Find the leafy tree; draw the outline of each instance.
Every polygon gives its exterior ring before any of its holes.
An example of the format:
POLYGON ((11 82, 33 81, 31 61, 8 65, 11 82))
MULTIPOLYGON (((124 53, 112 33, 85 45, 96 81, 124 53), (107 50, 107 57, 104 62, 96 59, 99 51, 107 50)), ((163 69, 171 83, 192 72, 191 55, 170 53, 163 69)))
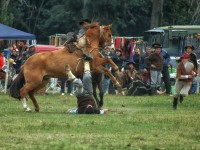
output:
POLYGON ((48 43, 48 36, 57 33, 66 33, 70 31, 77 31, 79 28, 78 22, 83 18, 88 18, 94 21, 98 21, 102 24, 112 24, 112 29, 113 35, 118 36, 140 36, 146 30, 151 29, 151 22, 156 23, 156 26, 178 24, 182 25, 189 24, 200 24, 200 1, 190 0, 99 0, 101 1, 93 0, 59 0, 61 1, 53 0, 48 1, 46 0, 0 0, 0 10, 1 14, 0 19, 1 23, 3 23, 24 31, 35 34, 39 43, 48 43), (159 11, 158 13, 151 15, 155 8, 152 9, 154 5, 155 5, 162 1, 163 1, 163 10, 162 7, 162 3, 156 7, 159 11), (152 3, 154 1, 157 3, 152 3))

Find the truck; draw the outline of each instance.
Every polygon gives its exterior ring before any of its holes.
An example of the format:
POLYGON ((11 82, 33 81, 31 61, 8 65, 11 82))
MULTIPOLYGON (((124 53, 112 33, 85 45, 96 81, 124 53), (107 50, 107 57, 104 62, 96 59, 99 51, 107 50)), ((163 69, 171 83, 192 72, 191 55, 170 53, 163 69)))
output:
POLYGON ((190 44, 194 46, 195 50, 194 49, 194 53, 196 53, 198 61, 199 61, 200 57, 200 25, 173 25, 171 26, 167 26, 154 28, 146 31, 144 33, 144 40, 147 44, 151 45, 154 43, 158 43, 162 44, 163 49, 167 51, 169 55, 173 58, 179 56, 184 53, 184 49, 186 45, 190 44))

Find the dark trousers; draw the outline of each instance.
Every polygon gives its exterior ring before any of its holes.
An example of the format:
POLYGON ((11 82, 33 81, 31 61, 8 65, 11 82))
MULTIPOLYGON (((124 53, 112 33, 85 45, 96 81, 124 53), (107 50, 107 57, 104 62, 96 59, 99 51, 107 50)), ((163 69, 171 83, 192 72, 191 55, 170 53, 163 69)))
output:
POLYGON ((64 78, 60 78, 61 83, 60 81, 61 87, 61 91, 59 92, 64 93, 65 93, 66 81, 68 79, 64 78))
POLYGON ((72 93, 73 91, 73 85, 72 81, 67 81, 67 85, 68 89, 67 87, 67 93, 72 93))
POLYGON ((171 92, 171 88, 170 75, 168 69, 168 67, 166 66, 164 66, 162 72, 163 81, 165 85, 166 93, 166 94, 170 94, 171 92))

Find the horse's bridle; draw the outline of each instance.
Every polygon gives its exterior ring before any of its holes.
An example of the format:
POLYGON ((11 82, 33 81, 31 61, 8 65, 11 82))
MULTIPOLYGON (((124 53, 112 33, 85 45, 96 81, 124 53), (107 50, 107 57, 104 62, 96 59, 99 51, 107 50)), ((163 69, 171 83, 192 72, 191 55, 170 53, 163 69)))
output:
MULTIPOLYGON (((106 46, 106 43, 110 43, 106 41, 106 39, 104 35, 104 32, 103 27, 105 26, 100 26, 100 41, 101 39, 106 42, 105 43, 106 46)), ((111 42, 111 44, 112 44, 112 43, 111 42)))

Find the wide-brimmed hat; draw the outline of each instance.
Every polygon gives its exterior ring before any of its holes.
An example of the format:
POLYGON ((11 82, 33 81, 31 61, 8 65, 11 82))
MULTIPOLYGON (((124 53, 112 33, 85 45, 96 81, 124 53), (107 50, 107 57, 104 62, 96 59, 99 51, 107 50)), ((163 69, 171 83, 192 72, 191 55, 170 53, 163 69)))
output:
POLYGON ((180 58, 183 59, 189 59, 190 57, 190 55, 185 53, 183 54, 182 54, 180 58))
POLYGON ((162 48, 162 45, 158 43, 155 43, 151 45, 153 46, 151 47, 156 48, 162 48))
POLYGON ((117 52, 118 51, 119 52, 123 52, 121 51, 123 50, 119 49, 114 50, 117 52))
POLYGON ((136 63, 132 62, 129 62, 125 65, 130 65, 130 64, 134 65, 136 63))
POLYGON ((124 70, 130 70, 131 69, 127 64, 125 67, 124 65, 124 70))
POLYGON ((79 25, 82 25, 84 22, 91 23, 91 20, 87 19, 82 19, 79 23, 79 25))
POLYGON ((194 50, 194 46, 192 45, 187 45, 185 46, 185 50, 188 48, 192 48, 190 49, 194 50))

